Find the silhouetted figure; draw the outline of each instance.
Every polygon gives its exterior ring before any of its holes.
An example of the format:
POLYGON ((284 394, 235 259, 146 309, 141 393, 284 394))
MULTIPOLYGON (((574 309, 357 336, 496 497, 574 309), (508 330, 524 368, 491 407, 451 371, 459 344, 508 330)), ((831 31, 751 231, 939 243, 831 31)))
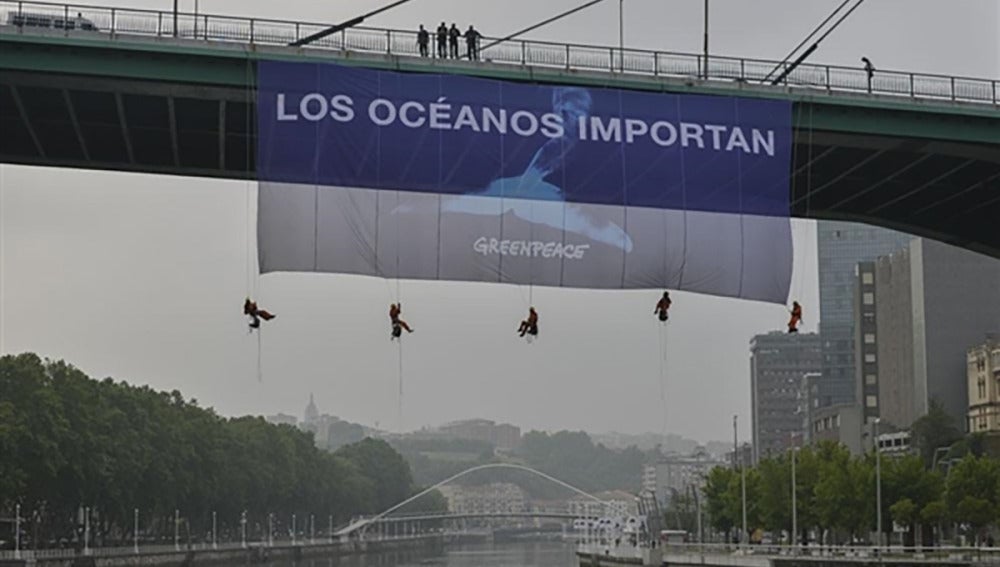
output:
POLYGON ((864 64, 864 69, 866 73, 867 77, 868 92, 871 93, 872 91, 872 85, 874 73, 876 69, 870 60, 866 57, 862 57, 861 60, 864 64))
POLYGON ((802 309, 800 305, 797 301, 793 301, 793 306, 791 310, 791 316, 788 325, 788 333, 798 333, 798 326, 802 320, 802 309))
POLYGON ((429 54, 429 45, 430 37, 429 33, 421 23, 417 35, 417 41, 419 52, 422 57, 427 57, 429 54))
POLYGON ((408 333, 412 333, 413 329, 404 321, 400 318, 401 312, 401 304, 390 304, 389 314, 391 325, 391 339, 400 338, 402 330, 406 330, 408 333))
POLYGON ((668 321, 668 311, 672 303, 669 292, 665 291, 661 299, 657 303, 654 312, 658 317, 659 321, 664 322, 668 321))
POLYGON ((538 315, 534 307, 530 307, 528 318, 522 321, 518 329, 519 336, 523 337, 527 334, 533 336, 538 336, 538 315))
POLYGON ((450 57, 455 59, 459 58, 459 39, 462 35, 456 24, 454 22, 448 32, 448 40, 450 57))
POLYGON ((265 310, 258 308, 257 304, 248 297, 247 297, 244 304, 244 314, 250 318, 249 326, 251 330, 260 328, 261 320, 268 321, 276 317, 277 316, 265 310))
POLYGON ((447 58, 448 29, 444 21, 441 23, 436 30, 438 58, 447 58))
POLYGON ((467 56, 469 60, 479 60, 479 41, 482 36, 471 24, 464 35, 467 46, 467 56))

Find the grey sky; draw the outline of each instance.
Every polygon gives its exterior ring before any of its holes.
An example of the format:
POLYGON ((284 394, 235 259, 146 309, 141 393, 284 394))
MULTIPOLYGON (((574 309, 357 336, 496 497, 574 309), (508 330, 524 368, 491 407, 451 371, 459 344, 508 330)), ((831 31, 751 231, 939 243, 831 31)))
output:
MULTIPOLYGON (((300 414, 311 391, 322 411, 364 423, 396 429, 397 350, 387 340, 386 306, 394 296, 395 282, 347 276, 276 274, 259 279, 260 304, 279 313, 263 334, 263 382, 256 381, 256 337, 247 336, 239 306, 246 291, 246 194, 255 188, 239 182, 0 166, 0 349, 5 353, 31 350, 52 358, 65 358, 95 376, 111 376, 164 389, 176 388, 225 414, 286 412, 300 414)), ((651 314, 657 293, 534 289, 545 332, 538 342, 528 347, 512 333, 527 304, 527 288, 441 282, 402 282, 406 317, 418 330, 404 344, 404 429, 467 417, 482 417, 513 422, 526 428, 642 431, 670 431, 703 440, 729 438, 731 414, 741 413, 744 432, 749 424, 748 341, 753 334, 783 328, 787 313, 779 306, 676 293, 665 368, 666 414, 660 401, 659 330, 651 314)), ((868 0, 813 56, 814 61, 854 65, 865 54, 880 68, 989 77, 1000 77, 1000 10, 996 1, 868 0)), ((712 53, 780 58, 840 1, 712 0, 712 53)), ((367 22, 374 26, 413 28, 418 23, 473 23, 489 36, 511 31, 580 2, 414 0, 410 5, 367 22)), ((630 46, 679 51, 700 50, 702 0, 626 0, 626 43, 630 46)), ((338 21, 385 2, 201 0, 201 11, 316 21, 338 21)), ((534 34, 534 38, 617 44, 617 2, 612 0, 534 34)), ((792 294, 806 305, 806 330, 815 329, 817 304, 814 224, 795 222, 796 263, 792 294)), ((168 0, 107 1, 103 4, 169 9, 168 0)))

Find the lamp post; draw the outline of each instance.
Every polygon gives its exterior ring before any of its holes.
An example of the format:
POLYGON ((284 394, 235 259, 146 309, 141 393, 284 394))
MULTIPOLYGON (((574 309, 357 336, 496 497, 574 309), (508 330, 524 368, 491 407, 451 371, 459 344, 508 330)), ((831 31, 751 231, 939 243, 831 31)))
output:
POLYGON ((84 515, 84 555, 90 555, 89 542, 89 524, 90 508, 85 506, 84 515))
POLYGON ((709 0, 704 0, 704 27, 703 50, 704 53, 703 58, 704 65, 703 76, 707 80, 709 73, 708 69, 709 55, 709 0))
POLYGON ((246 528, 247 520, 246 516, 247 512, 245 510, 241 512, 240 525, 241 523, 241 548, 247 548, 246 539, 246 528))
POLYGON ((19 503, 15 505, 15 524, 14 543, 14 559, 20 559, 20 505, 19 503))
POLYGON ((624 42, 624 33, 623 8, 624 0, 619 0, 619 71, 624 72, 623 64, 624 42))
POLYGON ((740 544, 744 543, 744 538, 746 538, 748 534, 747 505, 746 486, 746 468, 744 460, 741 452, 741 489, 742 511, 742 533, 740 539, 740 544))
POLYGON ((273 513, 268 513, 268 547, 273 547, 273 513))
POLYGON ((217 515, 214 510, 212 513, 212 545, 213 549, 217 549, 217 536, 216 538, 217 530, 217 515))
POLYGON ((328 519, 328 534, 329 542, 333 544, 333 516, 329 514, 328 519))
POLYGON ((139 509, 134 507, 133 520, 133 551, 135 555, 139 553, 138 541, 139 537, 139 509))
POLYGON ((794 443, 794 433, 792 437, 793 442, 791 449, 791 501, 792 531, 790 540, 794 554, 797 548, 797 539, 798 535, 797 526, 797 492, 796 469, 797 448, 794 443))
POLYGON ((881 559, 882 533, 882 509, 881 486, 881 463, 880 454, 879 431, 880 418, 876 417, 874 421, 874 439, 876 455, 876 510, 877 516, 876 520, 877 532, 877 544, 878 554, 881 559))
POLYGON ((179 510, 175 508, 174 521, 174 543, 175 551, 179 551, 179 510))
POLYGON ((291 530, 292 542, 292 546, 296 546, 296 514, 292 514, 291 530))

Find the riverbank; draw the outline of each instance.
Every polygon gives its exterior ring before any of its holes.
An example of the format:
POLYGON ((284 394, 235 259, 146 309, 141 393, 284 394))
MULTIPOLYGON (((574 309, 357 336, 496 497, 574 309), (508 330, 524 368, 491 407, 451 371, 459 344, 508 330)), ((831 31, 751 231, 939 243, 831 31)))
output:
POLYGON ((70 552, 63 554, 32 553, 27 551, 22 559, 0 559, 0 567, 118 567, 131 566, 154 567, 184 567, 225 563, 256 564, 282 560, 298 561, 305 558, 334 557, 404 551, 420 551, 429 552, 440 551, 444 545, 444 538, 440 533, 383 540, 338 542, 295 545, 273 545, 253 544, 243 547, 225 549, 155 550, 134 552, 128 549, 95 549, 91 555, 74 554, 70 552))

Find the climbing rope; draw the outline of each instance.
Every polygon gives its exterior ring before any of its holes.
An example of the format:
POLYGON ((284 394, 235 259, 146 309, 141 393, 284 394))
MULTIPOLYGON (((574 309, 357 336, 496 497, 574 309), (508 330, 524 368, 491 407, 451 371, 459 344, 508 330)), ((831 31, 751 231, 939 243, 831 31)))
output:
POLYGON ((661 437, 665 442, 667 431, 668 411, 666 393, 667 368, 668 364, 667 356, 668 352, 669 328, 669 321, 665 322, 656 321, 659 326, 659 343, 660 347, 659 360, 659 386, 662 416, 661 431, 661 437))

